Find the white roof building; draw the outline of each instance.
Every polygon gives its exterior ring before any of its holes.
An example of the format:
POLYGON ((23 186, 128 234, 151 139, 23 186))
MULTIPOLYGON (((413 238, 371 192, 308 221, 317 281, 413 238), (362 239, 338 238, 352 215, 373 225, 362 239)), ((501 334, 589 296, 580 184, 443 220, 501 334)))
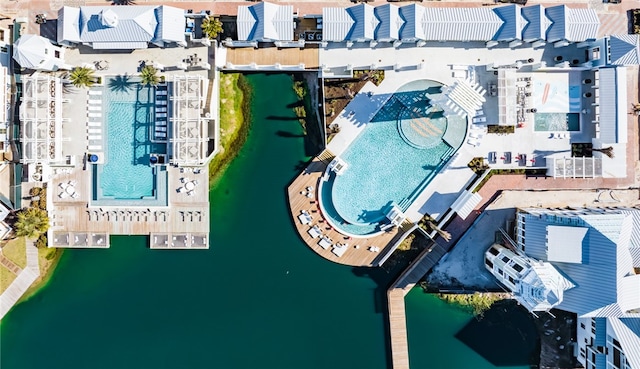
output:
POLYGON ((570 8, 565 5, 552 6, 546 9, 546 15, 552 22, 547 31, 546 41, 551 43, 560 42, 581 42, 589 40, 596 40, 600 23, 597 13, 594 9, 584 9, 570 8))
POLYGON ((362 3, 348 8, 323 8, 323 41, 370 41, 375 39, 375 32, 380 22, 374 13, 374 6, 362 3))
POLYGON ((32 34, 28 34, 20 37, 14 45, 13 54, 13 58, 21 67, 41 71, 56 71, 60 69, 69 69, 64 60, 64 52, 63 48, 53 45, 47 38, 32 34))
POLYGON ((273 41, 292 41, 295 25, 292 5, 279 5, 267 2, 261 2, 255 5, 238 7, 237 27, 238 31, 238 39, 244 41, 262 41, 266 42, 273 41))
POLYGON ((400 40, 409 42, 413 41, 426 40, 425 28, 426 20, 426 12, 424 7, 416 4, 412 4, 406 6, 400 7, 399 12, 400 16, 404 22, 400 30, 400 40))
POLYGON ((381 41, 394 41, 400 39, 400 30, 404 24, 405 21, 400 17, 399 9, 396 5, 389 4, 379 6, 375 7, 375 14, 380 22, 375 32, 375 39, 381 41))
POLYGON ((546 311, 553 307, 574 313, 578 316, 577 343, 575 353, 578 360, 587 368, 609 368, 612 363, 617 368, 640 368, 640 250, 640 208, 609 208, 551 209, 528 208, 519 210, 516 217, 516 250, 510 250, 500 245, 491 247, 486 253, 485 265, 500 282, 513 292, 517 300, 530 311, 546 311))
POLYGON ((94 49, 125 50, 147 48, 150 42, 160 47, 178 46, 186 46, 184 10, 169 6, 134 6, 120 7, 104 6, 62 7, 58 12, 57 39, 58 43, 67 46, 74 46, 78 44, 88 45, 94 49))
POLYGON ((501 28, 504 22, 492 9, 486 7, 478 8, 425 8, 426 15, 425 32, 427 40, 440 41, 484 41, 493 40, 494 36, 501 28))

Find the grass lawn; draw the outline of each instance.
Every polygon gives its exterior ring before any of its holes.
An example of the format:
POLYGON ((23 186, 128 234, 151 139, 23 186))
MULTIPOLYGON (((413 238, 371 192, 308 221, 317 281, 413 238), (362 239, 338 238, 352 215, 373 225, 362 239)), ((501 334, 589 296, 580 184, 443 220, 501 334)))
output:
POLYGON ((4 292, 9 286, 17 276, 4 266, 0 265, 0 293, 4 292))
POLYGON ((244 77, 238 73, 220 73, 220 151, 211 161, 209 165, 210 175, 210 186, 214 185, 217 179, 219 179, 224 170, 238 153, 248 134, 249 112, 250 86, 244 81, 244 77))
POLYGON ((21 268, 25 268, 27 264, 26 251, 26 237, 19 237, 12 240, 8 241, 2 249, 2 254, 7 258, 12 261, 21 268))

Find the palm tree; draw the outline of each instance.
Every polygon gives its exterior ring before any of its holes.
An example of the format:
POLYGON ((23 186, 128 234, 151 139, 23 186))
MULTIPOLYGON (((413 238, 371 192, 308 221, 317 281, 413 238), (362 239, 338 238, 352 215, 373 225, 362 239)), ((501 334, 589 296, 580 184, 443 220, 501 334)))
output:
POLYGON ((47 231, 49 227, 49 219, 46 211, 36 208, 31 207, 21 211, 17 215, 17 220, 15 224, 16 234, 19 237, 35 238, 47 231))
POLYGON ((217 18, 206 18, 202 23, 201 27, 204 34, 210 39, 215 39, 223 30, 222 26, 222 22, 217 18))
POLYGON ((85 67, 75 67, 69 75, 69 81, 76 87, 82 88, 91 87, 95 82, 95 77, 93 69, 85 67))
POLYGON ((614 150, 612 146, 608 146, 610 147, 603 148, 597 149, 599 148, 593 148, 590 150, 600 152, 604 154, 608 157, 610 158, 614 158, 614 150))
POLYGON ((157 69, 154 67, 150 65, 145 65, 141 70, 141 75, 142 83, 147 85, 154 86, 158 85, 160 81, 160 78, 157 73, 157 69))

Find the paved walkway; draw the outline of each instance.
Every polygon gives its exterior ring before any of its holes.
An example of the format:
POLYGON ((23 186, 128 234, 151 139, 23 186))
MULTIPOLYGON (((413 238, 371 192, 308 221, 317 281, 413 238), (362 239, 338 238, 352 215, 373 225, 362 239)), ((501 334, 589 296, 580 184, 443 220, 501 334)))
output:
POLYGON ((32 284, 40 275, 38 255, 38 251, 35 245, 35 239, 27 240, 27 248, 26 252, 27 260, 27 267, 20 272, 17 277, 5 291, 0 296, 0 319, 2 319, 6 314, 23 295, 32 284))

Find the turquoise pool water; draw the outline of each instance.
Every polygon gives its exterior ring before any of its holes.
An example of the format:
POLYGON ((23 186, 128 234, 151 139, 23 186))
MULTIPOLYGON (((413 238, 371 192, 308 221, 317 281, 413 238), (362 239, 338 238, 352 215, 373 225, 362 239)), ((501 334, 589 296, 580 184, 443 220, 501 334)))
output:
POLYGON ((150 140, 149 132, 152 124, 152 114, 154 89, 138 83, 131 83, 128 89, 112 89, 105 91, 105 101, 107 105, 106 125, 105 129, 107 138, 106 145, 106 157, 105 164, 97 168, 99 174, 97 178, 100 189, 100 197, 116 199, 139 199, 153 196, 156 182, 155 175, 153 169, 149 164, 149 155, 152 151, 153 145, 150 140))
MULTIPOLYGON (((441 84, 427 80, 418 80, 405 85, 394 94, 353 142, 339 157, 347 163, 348 167, 342 175, 336 176, 332 174, 322 187, 322 203, 325 214, 337 228, 354 235, 365 235, 378 231, 380 225, 386 223, 385 212, 391 204, 395 203, 403 210, 407 209, 459 146, 452 147, 442 139, 452 123, 429 104, 429 97, 440 93, 441 84)), ((463 120, 454 123, 466 125, 463 120)), ((464 135, 465 129, 459 130, 464 135)))
POLYGON ((534 131, 580 131, 580 118, 579 113, 536 113, 534 120, 534 131))

